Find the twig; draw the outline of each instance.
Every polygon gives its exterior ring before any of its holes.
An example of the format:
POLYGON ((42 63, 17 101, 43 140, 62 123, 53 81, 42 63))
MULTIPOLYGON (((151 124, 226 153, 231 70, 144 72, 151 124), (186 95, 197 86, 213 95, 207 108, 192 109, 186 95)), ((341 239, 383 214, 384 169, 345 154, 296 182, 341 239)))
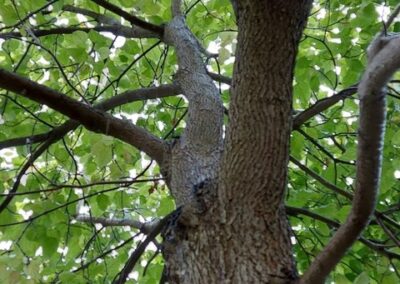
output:
POLYGON ((161 220, 155 219, 153 221, 147 222, 141 222, 136 220, 124 218, 123 219, 115 218, 93 217, 86 215, 82 215, 80 214, 75 217, 76 220, 82 222, 94 224, 100 224, 104 226, 129 226, 136 229, 139 229, 141 233, 146 234, 147 234, 153 230, 161 220))
POLYGON ((175 217, 177 213, 181 212, 181 207, 180 207, 170 213, 162 219, 160 221, 148 235, 144 241, 139 245, 129 258, 124 267, 120 272, 118 278, 112 284, 121 284, 125 283, 128 276, 141 256, 145 250, 148 244, 155 239, 155 238, 161 231, 171 218, 175 217))
POLYGON ((119 7, 104 0, 91 0, 106 9, 120 16, 128 21, 133 25, 135 25, 150 31, 154 32, 162 37, 164 29, 161 27, 147 22, 142 20, 135 16, 119 8, 119 7))

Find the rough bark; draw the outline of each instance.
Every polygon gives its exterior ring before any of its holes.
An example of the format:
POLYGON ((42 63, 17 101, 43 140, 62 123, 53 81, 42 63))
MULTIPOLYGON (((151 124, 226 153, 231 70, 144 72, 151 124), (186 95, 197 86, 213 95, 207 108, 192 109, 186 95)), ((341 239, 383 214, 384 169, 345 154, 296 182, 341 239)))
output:
POLYGON ((230 111, 230 119, 223 159, 221 153, 222 147, 222 107, 216 90, 204 67, 197 42, 184 25, 183 19, 177 15, 165 29, 165 38, 176 48, 180 69, 176 79, 189 102, 189 116, 185 133, 174 145, 171 157, 170 188, 179 206, 183 204, 182 215, 164 231, 164 256, 166 260, 166 276, 170 283, 285 283, 297 281, 297 274, 292 254, 288 224, 283 204, 283 197, 285 192, 291 127, 291 114, 293 67, 298 44, 312 1, 241 1, 236 8, 239 32, 230 111), (276 33, 278 29, 286 33, 276 33), (219 173, 221 160, 223 164, 219 173))
POLYGON ((239 31, 232 90, 232 101, 230 107, 230 123, 228 127, 220 185, 219 199, 222 210, 221 220, 224 224, 224 235, 225 277, 233 283, 289 283, 297 280, 297 273, 291 248, 289 228, 284 208, 283 200, 287 179, 287 167, 289 151, 289 143, 292 120, 291 114, 293 69, 299 40, 307 18, 312 1, 238 1, 236 9, 239 31))
POLYGON ((207 179, 214 179, 217 173, 216 168, 220 160, 222 149, 222 142, 223 106, 217 89, 213 81, 207 73, 201 55, 201 49, 199 43, 186 26, 183 16, 178 15, 165 27, 165 41, 175 47, 178 57, 179 69, 175 78, 175 82, 179 85, 182 92, 189 101, 189 107, 185 130, 182 135, 174 144, 172 148, 171 162, 172 166, 168 178, 169 178, 171 191, 178 206, 188 203, 192 197, 193 186, 207 179))
POLYGON ((202 57, 202 49, 197 41, 185 24, 184 17, 175 11, 175 17, 165 28, 164 40, 175 47, 178 59, 179 70, 175 80, 190 103, 185 130, 181 137, 172 144, 168 181, 171 192, 178 206, 183 206, 182 212, 178 219, 170 223, 164 234, 164 248, 163 252, 166 262, 166 269, 165 273, 169 283, 219 283, 222 278, 215 275, 221 271, 215 262, 215 258, 208 255, 219 253, 213 247, 216 235, 220 230, 216 228, 215 217, 208 214, 202 215, 210 204, 201 195, 208 196, 207 191, 212 195, 215 191, 215 182, 221 157, 223 141, 223 106, 216 87, 206 71, 202 57))

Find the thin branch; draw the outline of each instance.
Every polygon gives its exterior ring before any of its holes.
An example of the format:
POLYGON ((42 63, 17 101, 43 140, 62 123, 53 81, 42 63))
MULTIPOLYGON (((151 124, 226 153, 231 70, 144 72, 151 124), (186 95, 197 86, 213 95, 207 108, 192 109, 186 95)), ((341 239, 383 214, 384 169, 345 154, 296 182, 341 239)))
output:
POLYGON ((207 72, 210 77, 214 80, 218 82, 224 83, 228 85, 231 85, 232 81, 233 80, 229 77, 219 74, 211 72, 207 72))
POLYGON ((79 14, 93 18, 95 20, 99 23, 107 25, 120 25, 120 22, 112 17, 97 13, 93 11, 86 9, 78 7, 76 7, 72 5, 64 5, 62 9, 62 10, 67 11, 73 13, 79 14))
POLYGON ((375 208, 377 194, 380 180, 382 153, 386 111, 385 100, 386 102, 384 87, 397 69, 400 68, 400 37, 383 37, 379 36, 373 41, 368 49, 369 63, 357 90, 360 96, 360 109, 356 179, 356 188, 351 211, 346 221, 316 258, 301 279, 301 283, 324 283, 326 278, 346 252, 357 239, 368 224, 375 208))
POLYGON ((23 23, 31 17, 55 3, 59 1, 60 0, 54 0, 47 3, 41 7, 33 11, 28 13, 25 17, 21 19, 15 24, 13 26, 9 26, 1 28, 0 31, 5 29, 13 27, 17 27, 23 23))
MULTIPOLYGON (((330 58, 329 58, 332 62, 333 66, 331 67, 334 71, 336 68, 337 64, 334 56, 331 49, 328 44, 326 40, 317 38, 317 37, 312 36, 305 34, 304 33, 305 39, 311 38, 310 39, 317 41, 323 45, 328 52, 330 56, 330 58)), ((338 76, 335 72, 335 80, 334 84, 328 77, 326 77, 329 82, 331 83, 332 87, 332 89, 336 90, 338 83, 338 76)))
MULTIPOLYGON (((319 100, 309 108, 296 115, 293 120, 293 129, 296 130, 307 121, 316 115, 317 115, 324 111, 338 102, 347 98, 353 95, 357 92, 357 88, 358 84, 349 87, 335 94, 330 97, 319 100)), ((233 80, 229 77, 208 71, 208 75, 214 80, 218 82, 221 82, 226 84, 231 85, 232 81, 233 80)))
MULTIPOLYGON (((318 214, 310 211, 306 209, 302 208, 293 207, 289 206, 285 206, 286 210, 286 213, 290 216, 296 217, 300 214, 311 218, 324 223, 333 228, 338 228, 342 225, 341 224, 335 221, 318 214)), ((397 254, 390 251, 386 250, 384 246, 381 245, 364 238, 364 237, 361 236, 357 239, 362 243, 366 245, 366 246, 379 253, 389 258, 390 259, 394 258, 396 259, 400 259, 400 255, 397 254)), ((315 283, 313 282, 308 282, 311 283, 315 283)))
POLYGON ((202 1, 203 0, 197 0, 189 6, 186 10, 185 12, 185 16, 187 16, 198 3, 202 1))
POLYGON ((350 165, 354 165, 354 162, 347 161, 336 158, 334 156, 331 152, 326 149, 320 144, 318 143, 316 139, 315 139, 309 135, 304 131, 302 129, 298 128, 297 131, 301 134, 309 141, 318 149, 323 153, 326 155, 336 163, 341 163, 350 165))
POLYGON ((21 221, 12 222, 10 223, 0 224, 0 227, 6 227, 18 225, 32 222, 44 216, 49 214, 62 208, 64 208, 72 204, 79 202, 79 201, 87 199, 100 194, 118 190, 120 189, 120 186, 115 186, 117 187, 114 187, 103 190, 86 195, 82 197, 77 198, 55 207, 40 213, 27 219, 25 219, 21 221))
MULTIPOLYGON (((77 31, 82 31, 87 33, 93 30, 99 32, 109 32, 117 36, 122 36, 128 38, 153 38, 157 37, 154 34, 141 29, 133 28, 121 25, 106 25, 104 26, 97 26, 92 28, 84 27, 62 27, 50 29, 43 29, 31 30, 31 33, 36 37, 41 37, 49 35, 66 34, 71 34, 77 31)), ((15 38, 19 38, 23 36, 20 32, 9 32, 0 34, 0 38, 5 39, 15 38)))
POLYGON ((300 214, 303 215, 307 216, 311 218, 322 222, 326 224, 330 227, 334 228, 338 228, 340 225, 340 223, 318 214, 310 211, 306 209, 302 208, 293 207, 289 206, 285 206, 287 214, 291 216, 296 216, 300 214))
POLYGON ((127 120, 122 120, 90 106, 79 102, 61 93, 46 86, 42 85, 3 69, 0 69, 0 86, 3 88, 28 98, 39 103, 44 104, 56 110, 74 120, 78 121, 89 130, 99 133, 112 136, 121 140, 135 147, 144 152, 157 161, 161 165, 163 164, 164 155, 167 150, 167 146, 165 142, 148 132, 142 128, 138 127, 127 120))
MULTIPOLYGON (((345 197, 350 200, 353 200, 353 194, 346 191, 340 188, 323 178, 319 175, 301 163, 296 159, 294 157, 290 156, 290 161, 297 166, 303 171, 310 176, 327 188, 345 197)), ((379 218, 385 221, 397 229, 400 229, 400 224, 399 224, 390 218, 388 217, 383 213, 377 210, 375 210, 375 214, 376 218, 379 218)))
POLYGON ((35 122, 39 122, 46 126, 50 128, 54 128, 54 126, 36 114, 34 110, 30 110, 30 108, 26 106, 21 103, 16 99, 12 98, 11 96, 0 94, 0 96, 2 96, 6 98, 6 100, 8 100, 15 104, 17 106, 24 112, 30 115, 35 122))
POLYGON ((131 180, 104 181, 95 182, 87 184, 77 185, 79 184, 71 184, 57 185, 54 187, 46 189, 40 190, 30 190, 32 191, 17 193, 19 192, 10 193, 12 192, 6 193, 0 193, 0 196, 7 196, 16 195, 21 196, 41 193, 45 193, 57 191, 63 189, 82 189, 91 187, 99 185, 114 185, 118 184, 121 187, 127 187, 135 183, 154 182, 162 180, 164 180, 164 178, 158 178, 140 179, 136 179, 131 180))
MULTIPOLYGON (((20 221, 4 224, 0 224, 0 227, 4 227, 17 225, 27 223, 33 222, 35 220, 41 217, 63 208, 64 208, 70 205, 78 202, 98 195, 104 193, 109 192, 120 189, 121 187, 119 184, 118 186, 92 193, 70 201, 43 212, 22 221, 20 221)), ((135 180, 139 179, 141 177, 145 174, 150 167, 153 161, 151 161, 140 173, 136 175, 135 180)), ((133 183, 133 181, 130 182, 133 183)))
POLYGON ((180 91, 178 86, 174 84, 166 84, 155 87, 151 87, 134 90, 130 90, 123 93, 119 95, 113 97, 95 106, 103 110, 109 110, 116 107, 132 102, 136 101, 145 100, 155 99, 179 95, 180 91))
POLYGON ((120 272, 117 280, 113 281, 113 284, 120 284, 125 283, 128 276, 143 253, 150 242, 154 240, 156 237, 168 223, 172 218, 176 218, 177 214, 179 215, 181 211, 181 207, 179 207, 173 211, 163 218, 158 223, 154 228, 148 235, 144 241, 139 245, 129 258, 124 267, 120 272))
POLYGON ((324 111, 338 102, 347 98, 353 95, 357 92, 357 84, 354 85, 335 94, 330 97, 319 100, 309 108, 303 111, 294 117, 293 124, 293 129, 299 129, 299 127, 311 118, 320 113, 324 111))
POLYGON ((391 14, 386 23, 385 22, 382 30, 380 36, 386 36, 387 34, 387 30, 393 22, 394 20, 400 12, 400 4, 398 4, 398 5, 395 9, 391 14))
POLYGON ((320 183, 324 186, 336 193, 337 193, 349 199, 351 201, 353 197, 352 194, 348 192, 343 190, 335 185, 326 180, 316 173, 301 163, 296 159, 294 157, 290 156, 290 161, 297 166, 303 171, 309 175, 320 183))
POLYGON ((99 259, 105 259, 103 258, 114 251, 116 251, 121 248, 133 241, 134 239, 138 234, 129 238, 125 241, 123 242, 119 245, 102 253, 91 260, 82 265, 78 268, 72 271, 74 273, 75 273, 81 270, 85 269, 95 262, 99 259))
POLYGON ((172 15, 173 17, 177 16, 181 16, 182 14, 181 7, 182 1, 180 0, 172 0, 171 7, 172 15))
POLYGON ((64 68, 62 68, 62 64, 59 61, 56 55, 49 49, 41 44, 37 39, 35 40, 36 37, 31 33, 30 35, 34 37, 34 40, 32 41, 26 41, 30 44, 32 44, 46 51, 52 58, 58 67, 61 74, 66 84, 86 103, 88 103, 84 96, 81 93, 76 87, 77 86, 73 85, 65 72, 64 68))
POLYGON ((396 246, 400 248, 400 241, 386 225, 384 224, 380 218, 376 216, 376 218, 375 218, 378 224, 382 227, 385 232, 389 237, 395 244, 396 246))
POLYGON ((159 219, 156 219, 152 221, 148 222, 141 222, 136 220, 125 218, 122 219, 116 218, 92 217, 88 215, 77 215, 75 218, 77 221, 94 224, 100 224, 106 227, 107 226, 127 226, 140 230, 141 233, 146 234, 150 233, 157 226, 160 221, 159 219))
POLYGON ((92 2, 94 2, 106 9, 120 16, 129 22, 133 25, 137 26, 150 31, 154 32, 160 36, 160 38, 163 34, 163 30, 164 31, 163 27, 152 24, 145 21, 119 8, 119 7, 104 0, 92 0, 92 2))
POLYGON ((13 194, 17 192, 20 182, 23 176, 26 172, 30 166, 32 166, 35 160, 54 143, 63 137, 69 128, 71 128, 74 121, 70 121, 53 130, 50 135, 49 138, 32 153, 27 161, 22 167, 17 176, 15 180, 12 188, 4 200, 0 205, 0 213, 6 208, 13 198, 13 194))
POLYGON ((6 148, 12 147, 25 145, 29 145, 37 143, 44 141, 49 138, 51 131, 46 133, 28 136, 16 138, 8 139, 10 140, 0 141, 0 150, 6 148))

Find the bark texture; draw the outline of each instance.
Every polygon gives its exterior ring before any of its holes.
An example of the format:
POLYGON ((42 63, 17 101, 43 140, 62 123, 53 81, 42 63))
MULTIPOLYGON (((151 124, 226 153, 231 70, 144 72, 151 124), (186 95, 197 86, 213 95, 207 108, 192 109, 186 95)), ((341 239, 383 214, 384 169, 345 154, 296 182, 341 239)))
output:
POLYGON ((224 240, 226 278, 233 283, 288 283, 296 281, 297 275, 291 247, 289 228, 284 208, 283 199, 287 181, 287 165, 289 154, 289 144, 292 120, 291 116, 293 69, 298 45, 311 5, 311 1, 237 1, 236 11, 239 31, 230 110, 230 119, 224 151, 219 197, 225 231, 224 240))
POLYGON ((178 206, 182 206, 182 210, 175 220, 171 221, 164 234, 163 252, 166 262, 165 276, 169 283, 221 283, 223 276, 220 266, 214 261, 220 258, 221 247, 217 249, 220 231, 215 220, 215 215, 210 214, 210 208, 212 199, 216 200, 215 196, 217 175, 222 152, 223 140, 223 105, 216 87, 206 71, 202 56, 202 49, 197 40, 186 26, 183 15, 177 14, 174 18, 165 28, 164 40, 176 48, 179 67, 175 80, 180 87, 183 94, 189 101, 189 108, 185 130, 181 137, 172 143, 167 176, 170 190, 178 206))
POLYGON ((165 29, 165 39, 176 48, 180 69, 177 78, 183 93, 189 101, 189 114, 185 133, 173 146, 170 159, 173 164, 169 173, 171 191, 179 205, 183 205, 181 214, 164 233, 164 254, 166 261, 166 277, 170 283, 289 283, 297 281, 297 274, 291 248, 289 229, 283 202, 286 185, 290 135, 292 123, 291 113, 293 69, 298 44, 312 1, 298 1, 240 1, 235 8, 239 31, 230 110, 230 122, 222 156, 222 121, 223 109, 216 90, 204 67, 199 45, 185 25, 182 17, 177 16, 165 29))
POLYGON ((164 40, 174 46, 178 57, 179 68, 174 81, 179 85, 182 92, 189 102, 189 107, 185 130, 180 138, 173 143, 170 162, 172 166, 168 175, 171 191, 178 206, 188 203, 192 197, 193 186, 207 179, 214 179, 217 173, 216 168, 220 160, 222 149, 223 104, 213 80, 208 75, 202 59, 200 46, 197 40, 186 26, 183 16, 178 15, 166 26, 165 31, 164 40))

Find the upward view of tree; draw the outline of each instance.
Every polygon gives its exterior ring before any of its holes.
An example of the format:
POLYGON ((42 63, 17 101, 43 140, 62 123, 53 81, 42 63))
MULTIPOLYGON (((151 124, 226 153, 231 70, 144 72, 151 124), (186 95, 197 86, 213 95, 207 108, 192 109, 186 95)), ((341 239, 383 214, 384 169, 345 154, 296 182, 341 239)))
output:
POLYGON ((34 1, 0 0, 0 283, 396 283, 400 281, 400 76, 394 72, 400 67, 400 27, 398 1, 334 0, 231 0, 42 0, 34 1))

